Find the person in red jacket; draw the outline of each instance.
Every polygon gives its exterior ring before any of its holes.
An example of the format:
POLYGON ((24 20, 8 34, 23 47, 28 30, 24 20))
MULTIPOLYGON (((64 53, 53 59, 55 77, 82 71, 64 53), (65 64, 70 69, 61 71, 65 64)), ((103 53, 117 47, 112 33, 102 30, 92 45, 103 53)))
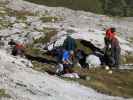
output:
POLYGON ((19 56, 24 56, 24 45, 20 43, 16 43, 16 44, 13 49, 12 52, 12 53, 14 56, 21 55, 19 56))
POLYGON ((116 29, 114 28, 109 28, 106 32, 105 39, 104 37, 105 45, 105 54, 106 64, 110 66, 111 67, 116 67, 114 66, 118 67, 120 63, 120 54, 121 50, 118 39, 116 37, 116 29))

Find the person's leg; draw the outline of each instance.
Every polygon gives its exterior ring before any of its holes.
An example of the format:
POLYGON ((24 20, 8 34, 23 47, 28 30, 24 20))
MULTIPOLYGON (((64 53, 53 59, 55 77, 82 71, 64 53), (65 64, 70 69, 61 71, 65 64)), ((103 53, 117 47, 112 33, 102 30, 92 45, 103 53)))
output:
POLYGON ((107 60, 106 58, 107 62, 107 65, 111 68, 114 66, 115 62, 114 58, 112 56, 108 56, 107 60))
POLYGON ((71 64, 63 64, 64 68, 64 74, 69 73, 73 73, 72 66, 71 64))
POLYGON ((12 55, 15 56, 17 55, 17 49, 14 47, 12 50, 12 55))
POLYGON ((115 59, 115 65, 113 66, 118 67, 119 67, 120 63, 120 48, 116 48, 115 59))
POLYGON ((84 58, 80 59, 80 65, 83 67, 81 68, 85 68, 87 65, 86 64, 86 60, 87 59, 84 58))

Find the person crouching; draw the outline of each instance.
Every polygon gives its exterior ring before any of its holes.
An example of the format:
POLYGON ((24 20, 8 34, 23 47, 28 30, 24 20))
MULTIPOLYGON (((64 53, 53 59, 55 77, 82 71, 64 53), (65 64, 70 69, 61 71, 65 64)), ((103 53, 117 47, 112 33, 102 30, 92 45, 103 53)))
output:
POLYGON ((70 52, 64 49, 63 51, 62 62, 64 70, 63 69, 63 74, 68 73, 72 73, 73 71, 72 70, 72 66, 73 64, 71 60, 71 56, 70 52))

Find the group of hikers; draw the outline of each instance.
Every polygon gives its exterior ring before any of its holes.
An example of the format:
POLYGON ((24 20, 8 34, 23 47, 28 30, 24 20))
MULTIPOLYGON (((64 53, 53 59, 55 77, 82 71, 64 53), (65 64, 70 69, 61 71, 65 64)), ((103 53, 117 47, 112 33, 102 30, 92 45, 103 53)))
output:
MULTIPOLYGON (((60 75, 60 74, 71 73, 74 71, 72 69, 78 61, 78 65, 80 65, 80 67, 84 68, 88 67, 88 64, 86 63, 86 59, 88 55, 82 48, 77 48, 76 40, 69 35, 68 35, 63 44, 63 46, 57 47, 54 48, 51 52, 55 55, 57 62, 58 67, 57 68, 56 73, 60 75)), ((101 61, 101 65, 106 65, 110 67, 110 68, 115 67, 113 68, 118 68, 120 64, 120 56, 121 50, 118 39, 116 37, 116 29, 112 27, 106 30, 106 34, 104 38, 105 46, 104 50, 102 50, 98 48, 94 47, 94 45, 92 44, 87 46, 90 46, 87 48, 93 49, 91 50, 94 52, 90 53, 96 56, 99 57, 100 61, 101 61)), ((12 38, 8 43, 10 46, 12 50, 12 55, 17 56, 17 55, 24 56, 24 45, 20 43, 15 42, 12 38)), ((86 42, 86 44, 89 44, 89 42, 86 42)))
MULTIPOLYGON (((77 48, 77 45, 75 39, 74 39, 70 36, 68 35, 66 39, 63 44, 63 46, 59 48, 55 48, 54 51, 56 53, 55 56, 56 54, 58 64, 57 73, 62 74, 67 73, 71 73, 73 72, 72 67, 76 65, 74 64, 77 64, 77 61, 80 66, 80 67, 84 68, 88 67, 88 64, 86 63, 86 59, 88 55, 87 53, 86 55, 86 51, 85 51, 81 48, 77 48)), ((106 30, 106 34, 104 38, 105 46, 104 51, 100 49, 95 47, 91 44, 91 46, 87 48, 93 49, 91 50, 94 52, 90 53, 96 56, 99 57, 100 61, 101 61, 101 65, 106 65, 110 67, 111 68, 118 68, 120 64, 120 56, 121 50, 118 39, 117 40, 116 33, 116 29, 112 27, 113 28, 110 28, 106 30)), ((88 43, 90 42, 85 42, 88 43)))

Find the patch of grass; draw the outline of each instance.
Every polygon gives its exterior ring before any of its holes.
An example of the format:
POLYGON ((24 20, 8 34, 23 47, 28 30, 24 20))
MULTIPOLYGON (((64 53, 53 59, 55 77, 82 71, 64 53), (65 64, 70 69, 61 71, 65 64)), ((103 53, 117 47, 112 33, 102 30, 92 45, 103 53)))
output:
POLYGON ((7 22, 9 21, 3 20, 0 19, 0 25, 1 25, 0 29, 3 29, 8 27, 11 26, 11 23, 7 22))
POLYGON ((36 44, 45 44, 50 41, 51 37, 57 34, 57 31, 55 29, 49 28, 43 28, 45 29, 40 31, 43 31, 45 34, 46 35, 41 37, 41 38, 34 40, 32 44, 28 44, 26 47, 25 52, 26 55, 30 55, 30 56, 42 58, 42 59, 45 58, 49 60, 49 58, 52 59, 52 57, 47 55, 48 54, 44 54, 44 52, 40 50, 40 49, 35 47, 36 44))
POLYGON ((55 7, 65 7, 70 8, 75 10, 79 10, 90 11, 96 13, 111 15, 112 17, 112 15, 115 16, 133 16, 133 8, 132 4, 133 4, 132 0, 118 0, 120 1, 116 0, 51 0, 53 1, 47 0, 25 0, 28 1, 33 2, 39 4, 55 7))
POLYGON ((38 56, 42 54, 42 51, 41 53, 40 49, 34 47, 32 43, 31 45, 27 45, 26 50, 25 48, 25 53, 33 56, 38 56))
POLYGON ((6 93, 5 89, 0 89, 0 97, 5 97, 10 98, 10 95, 6 93))
POLYGON ((39 19, 42 20, 44 22, 54 22, 62 19, 55 16, 43 16, 39 19))
POLYGON ((113 74, 109 74, 108 71, 105 70, 100 68, 96 69, 81 69, 77 67, 76 66, 73 70, 77 72, 80 76, 85 76, 90 78, 89 80, 85 79, 77 79, 65 78, 61 78, 67 81, 74 81, 79 83, 87 87, 91 87, 92 88, 98 92, 109 95, 114 96, 118 96, 126 98, 133 98, 133 85, 132 87, 133 82, 132 77, 133 79, 133 70, 113 70, 113 74))
POLYGON ((125 62, 124 63, 128 64, 129 63, 133 63, 133 55, 128 55, 123 58, 125 58, 125 62))
POLYGON ((45 36, 43 36, 40 38, 35 40, 34 43, 34 44, 38 43, 42 43, 42 44, 46 43, 50 41, 51 37, 57 34, 57 31, 52 29, 44 29, 45 36), (48 31, 50 32, 47 32, 48 31))
POLYGON ((80 40, 76 40, 77 48, 84 50, 87 54, 91 53, 92 52, 90 48, 85 46, 79 42, 81 41, 80 40))
POLYGON ((27 0, 25 1, 35 2, 33 3, 43 4, 48 6, 61 7, 59 6, 66 7, 76 10, 83 10, 97 12, 97 13, 102 12, 102 5, 100 1, 101 0, 77 0, 79 1, 75 0, 52 0, 54 1, 46 0, 27 0))
MULTIPOLYGON (((47 55, 46 53, 42 51, 38 48, 34 47, 34 44, 30 44, 26 46, 25 50, 25 54, 28 55, 33 56, 31 57, 36 57, 49 60, 56 60, 51 56, 47 55)), ((39 60, 39 59, 38 58, 38 60, 39 60)), ((36 61, 37 61, 37 60, 36 59, 36 61)))
POLYGON ((8 1, 4 0, 6 1, 0 1, 0 6, 4 6, 10 2, 8 1))
POLYGON ((133 97, 133 86, 130 84, 133 84, 133 79, 132 81, 133 75, 133 71, 127 70, 113 70, 113 74, 109 74, 108 71, 107 71, 103 69, 93 69, 89 70, 85 69, 83 70, 75 68, 74 70, 81 75, 84 75, 90 77, 90 80, 84 80, 80 79, 76 81, 86 86, 91 87, 98 91, 99 92, 104 93, 109 95, 118 96, 126 97, 131 98, 133 97))
POLYGON ((133 43, 133 37, 130 37, 128 41, 132 43, 133 43))
POLYGON ((14 16, 19 20, 25 21, 27 19, 26 16, 34 16, 36 15, 30 12, 22 10, 22 11, 13 10, 8 8, 7 8, 6 11, 8 16, 12 17, 13 16, 14 16))
POLYGON ((42 72, 47 72, 54 73, 55 71, 55 69, 51 67, 56 65, 52 62, 55 62, 55 59, 53 57, 46 54, 38 49, 34 48, 33 45, 28 45, 25 51, 26 57, 31 60, 32 60, 32 63, 34 67, 32 68, 35 70, 42 72), (29 57, 30 55, 30 59, 29 57))
POLYGON ((9 16, 16 16, 20 17, 27 16, 34 16, 34 14, 30 12, 22 10, 23 11, 19 11, 8 9, 7 9, 9 16))
POLYGON ((51 67, 53 66, 51 64, 43 63, 37 61, 33 61, 32 63, 34 67, 32 68, 35 70, 42 72, 48 72, 53 73, 51 72, 55 73, 55 67, 51 67))

